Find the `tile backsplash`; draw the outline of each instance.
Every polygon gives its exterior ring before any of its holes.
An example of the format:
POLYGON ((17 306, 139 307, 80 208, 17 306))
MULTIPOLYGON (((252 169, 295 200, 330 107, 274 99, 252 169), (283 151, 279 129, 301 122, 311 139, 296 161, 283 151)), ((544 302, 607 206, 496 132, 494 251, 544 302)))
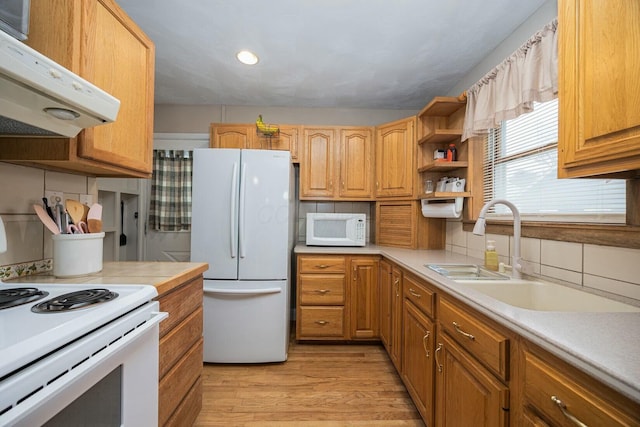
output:
MULTIPOLYGON (((640 250, 587 244, 529 238, 521 238, 521 258, 526 261, 531 275, 577 287, 581 287, 598 294, 639 305, 640 301, 640 250)), ((462 229, 462 222, 452 220, 447 222, 446 250, 478 258, 483 259, 487 240, 495 240, 500 262, 510 265, 510 257, 513 253, 514 245, 512 236, 488 234, 484 236, 477 236, 462 229)))

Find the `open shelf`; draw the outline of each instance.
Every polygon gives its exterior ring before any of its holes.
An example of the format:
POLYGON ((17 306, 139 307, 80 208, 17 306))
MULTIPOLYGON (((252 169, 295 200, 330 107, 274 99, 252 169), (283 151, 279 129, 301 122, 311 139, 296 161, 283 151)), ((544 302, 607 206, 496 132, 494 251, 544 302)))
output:
POLYGON ((471 197, 471 192, 435 192, 431 193, 427 193, 420 196, 420 199, 437 200, 444 200, 451 199, 459 197, 471 197))
POLYGON ((435 129, 435 130, 426 135, 418 141, 418 144, 421 145, 425 143, 436 143, 459 142, 461 138, 462 134, 462 129, 435 129))
POLYGON ((428 171, 439 172, 443 172, 468 167, 468 161, 434 161, 418 168, 418 172, 424 172, 428 171))
POLYGON ((418 113, 418 117, 432 116, 437 117, 444 117, 449 116, 462 108, 466 106, 466 98, 460 99, 460 97, 451 97, 441 96, 439 97, 434 97, 433 100, 418 113))

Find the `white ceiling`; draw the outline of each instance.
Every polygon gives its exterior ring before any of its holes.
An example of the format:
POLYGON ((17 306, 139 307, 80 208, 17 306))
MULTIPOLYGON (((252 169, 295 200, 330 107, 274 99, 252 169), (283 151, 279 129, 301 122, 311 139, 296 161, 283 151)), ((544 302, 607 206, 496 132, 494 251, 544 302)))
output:
POLYGON ((206 104, 287 107, 318 107, 396 109, 421 109, 433 96, 444 95, 466 74, 546 1, 544 0, 209 0, 116 0, 156 44, 156 61, 155 100, 157 104, 206 104), (239 63, 234 56, 241 49, 253 50, 261 59, 253 68, 239 63))

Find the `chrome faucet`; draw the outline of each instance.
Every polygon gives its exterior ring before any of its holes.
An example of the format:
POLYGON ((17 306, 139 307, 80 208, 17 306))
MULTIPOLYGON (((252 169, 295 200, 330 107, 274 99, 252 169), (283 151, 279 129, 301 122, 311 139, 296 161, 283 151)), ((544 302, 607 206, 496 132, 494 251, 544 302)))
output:
POLYGON ((520 254, 521 224, 520 213, 516 206, 512 203, 503 199, 496 199, 486 203, 481 210, 473 230, 473 235, 485 235, 485 229, 486 223, 485 216, 488 209, 496 204, 502 204, 510 208, 513 214, 514 242, 514 254, 512 258, 512 277, 515 279, 520 279, 522 267, 520 254))

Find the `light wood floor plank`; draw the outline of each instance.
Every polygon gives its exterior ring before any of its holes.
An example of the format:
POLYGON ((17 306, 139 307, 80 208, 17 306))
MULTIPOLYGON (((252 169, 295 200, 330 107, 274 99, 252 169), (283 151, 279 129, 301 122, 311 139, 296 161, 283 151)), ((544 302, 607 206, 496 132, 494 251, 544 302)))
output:
POLYGON ((243 427, 365 427, 425 427, 406 390, 382 346, 377 344, 301 344, 291 340, 288 361, 283 363, 247 365, 227 365, 205 364, 203 379, 203 408, 194 425, 200 427, 234 426, 243 427))

